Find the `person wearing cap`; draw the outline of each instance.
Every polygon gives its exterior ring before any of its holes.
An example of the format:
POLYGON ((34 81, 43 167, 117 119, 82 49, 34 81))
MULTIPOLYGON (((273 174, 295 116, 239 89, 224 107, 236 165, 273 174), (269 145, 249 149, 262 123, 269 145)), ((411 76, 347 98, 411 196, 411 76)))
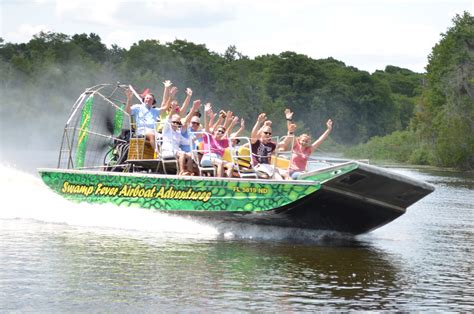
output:
POLYGON ((186 170, 182 174, 186 171, 190 174, 194 172, 193 170, 194 166, 192 155, 192 149, 194 148, 193 139, 197 137, 194 133, 199 131, 200 123, 199 117, 195 116, 195 112, 198 111, 201 104, 200 100, 194 101, 191 109, 186 117, 182 119, 183 123, 181 130, 181 134, 184 140, 180 145, 180 149, 185 152, 184 156, 184 160, 180 165, 181 169, 184 169, 184 162, 186 165, 186 170))
MULTIPOLYGON (((182 135, 189 141, 182 145, 181 149, 186 152, 190 152, 194 148, 193 141, 194 139, 197 143, 202 141, 202 134, 195 134, 200 131, 201 122, 199 117, 195 115, 194 106, 193 102, 193 107, 187 116, 184 123, 188 127, 182 129, 182 135)), ((199 104, 200 106, 200 101, 199 104)))
POLYGON ((181 118, 179 114, 172 114, 163 124, 162 135, 161 158, 166 159, 175 158, 178 160, 179 170, 178 175, 191 175, 187 172, 185 164, 186 158, 191 158, 191 154, 183 151, 179 146, 186 142, 186 140, 182 135, 181 131, 182 125, 181 118))
POLYGON ((188 129, 193 140, 191 146, 194 149, 198 148, 195 146, 203 141, 202 129, 202 126, 200 118, 198 116, 194 115, 191 120, 189 129, 188 129))

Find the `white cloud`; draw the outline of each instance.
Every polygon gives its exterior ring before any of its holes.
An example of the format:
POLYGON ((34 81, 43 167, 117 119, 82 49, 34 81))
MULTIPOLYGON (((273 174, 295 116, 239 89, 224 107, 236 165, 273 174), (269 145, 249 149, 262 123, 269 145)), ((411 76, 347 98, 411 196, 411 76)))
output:
POLYGON ((185 28, 198 29, 218 25, 224 21, 230 20, 234 18, 234 8, 238 3, 234 1, 225 1, 211 0, 207 1, 187 0, 175 0, 171 1, 155 0, 150 0, 132 4, 128 2, 123 2, 120 6, 115 17, 128 25, 143 26, 165 29, 176 29, 185 28))
POLYGON ((109 33, 103 38, 103 42, 109 47, 110 47, 114 44, 118 45, 120 47, 124 48, 129 49, 132 44, 138 41, 138 39, 137 41, 138 36, 137 32, 133 31, 122 31, 118 30, 120 31, 113 31, 109 33))
POLYGON ((90 23, 108 26, 119 26, 120 22, 116 20, 114 16, 121 2, 120 1, 104 0, 99 1, 93 0, 56 0, 56 5, 55 12, 58 18, 63 21, 85 23, 90 23))
POLYGON ((37 34, 42 31, 45 32, 51 31, 50 30, 47 26, 43 25, 37 25, 21 24, 16 30, 7 33, 6 36, 10 42, 27 42, 31 39, 33 35, 37 34))
POLYGON ((171 1, 163 0, 144 0, 140 1, 122 0, 56 0, 55 12, 58 18, 64 21, 77 22, 87 22, 100 25, 115 27, 134 27, 141 26, 171 28, 183 28, 187 27, 198 28, 214 25, 224 20, 231 19, 233 15, 233 7, 239 3, 235 0, 226 1, 212 0, 175 0, 171 1))
POLYGON ((239 52, 252 57, 259 55, 292 51, 305 54, 313 58, 333 57, 361 69, 371 70, 390 64, 421 71, 431 49, 440 39, 439 33, 445 32, 455 14, 461 14, 463 10, 470 10, 474 3, 470 0, 263 0, 51 0, 32 0, 28 1, 8 1, 6 5, 2 5, 2 37, 9 42, 25 42, 41 30, 64 33, 69 35, 92 32, 98 34, 109 47, 113 43, 126 48, 142 39, 156 39, 163 43, 179 38, 206 45, 209 49, 222 54, 229 45, 236 45, 239 52), (28 24, 22 23, 16 16, 29 16, 28 24))
POLYGON ((239 51, 252 57, 266 53, 279 53, 283 51, 292 51, 305 54, 313 58, 333 57, 354 66, 371 71, 382 68, 388 64, 411 68, 416 71, 423 71, 427 56, 440 38, 439 33, 445 30, 455 13, 461 13, 466 1, 396 1, 392 0, 376 1, 372 0, 358 1, 337 0, 333 1, 302 1, 288 2, 281 1, 269 3, 265 1, 256 1, 249 9, 246 15, 239 11, 237 21, 229 22, 239 35, 229 36, 228 43, 235 43, 239 51), (254 26, 253 30, 249 24, 254 26))
POLYGON ((72 11, 79 9, 81 6, 81 2, 84 2, 81 0, 56 0, 56 6, 55 10, 57 15, 61 17, 62 17, 72 11))

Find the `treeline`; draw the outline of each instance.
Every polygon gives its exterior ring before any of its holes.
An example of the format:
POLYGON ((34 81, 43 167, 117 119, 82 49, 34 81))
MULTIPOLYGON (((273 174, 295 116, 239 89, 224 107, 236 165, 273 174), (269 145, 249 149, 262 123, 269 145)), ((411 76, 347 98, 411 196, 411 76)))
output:
MULTIPOLYGON (((78 34, 71 36, 59 33, 38 33, 28 43, 12 44, 0 39, 0 113, 2 142, 18 138, 18 130, 29 135, 29 144, 46 143, 42 139, 51 138, 52 147, 57 147, 61 131, 73 102, 86 87, 105 82, 131 83, 138 90, 149 88, 160 98, 162 91, 162 81, 170 78, 183 92, 187 86, 193 89, 193 98, 212 103, 215 108, 232 110, 246 120, 247 132, 251 129, 259 112, 266 112, 274 123, 274 133, 283 135, 285 131, 284 110, 287 106, 294 111, 299 132, 307 132, 317 137, 324 129, 326 120, 331 117, 335 123, 331 138, 333 142, 346 146, 356 145, 394 133, 410 132, 410 143, 416 147, 419 157, 410 159, 417 162, 464 166, 472 164, 472 83, 472 16, 467 14, 454 20, 456 24, 433 50, 426 75, 391 65, 372 74, 357 69, 332 58, 316 60, 290 51, 275 55, 264 55, 251 59, 237 51, 236 46, 230 46, 224 54, 212 52, 203 45, 181 40, 165 43, 154 40, 144 40, 134 44, 127 50, 114 45, 108 49, 96 34, 78 34), (440 157, 447 153, 451 154, 457 144, 465 149, 454 159, 440 157), (464 34, 463 45, 454 43, 452 32, 464 34), (470 162, 464 157, 466 152, 470 153, 470 162), (457 131, 450 127, 451 123, 457 125, 457 131), (444 119, 449 112, 449 120, 444 119)), ((359 147, 359 151, 370 153, 366 148, 359 147)), ((22 139, 22 143, 28 144, 28 139, 22 139)), ((184 92, 178 95, 184 100, 184 92)))
POLYGON ((1 121, 18 121, 18 125, 27 126, 23 121, 51 123, 60 130, 75 99, 85 88, 103 82, 128 82, 140 90, 148 87, 160 98, 162 91, 162 80, 171 79, 183 92, 187 86, 194 90, 193 98, 213 103, 215 108, 232 110, 239 116, 245 119, 250 130, 259 112, 265 112, 274 121, 275 134, 285 134, 285 124, 283 112, 286 107, 293 109, 300 132, 306 131, 317 137, 325 128, 325 121, 331 117, 335 122, 332 139, 340 144, 351 145, 363 142, 374 136, 382 136, 407 126, 414 109, 416 96, 420 93, 422 75, 391 66, 372 75, 331 58, 318 60, 292 52, 285 52, 278 55, 265 55, 251 59, 241 54, 231 45, 223 55, 210 51, 204 45, 178 40, 164 44, 154 40, 140 41, 127 50, 114 46, 107 48, 96 34, 78 34, 71 36, 55 33, 41 33, 36 35, 27 43, 17 44, 0 42, 0 81, 2 105, 1 121))
POLYGON ((408 128, 402 131, 397 131, 388 136, 382 137, 378 136, 373 138, 367 143, 350 150, 351 156, 400 161, 409 163, 433 165, 466 169, 474 169, 474 17, 465 11, 462 16, 457 14, 453 20, 454 25, 441 35, 441 40, 433 48, 431 53, 428 57, 429 62, 420 95, 416 101, 416 106, 408 128))

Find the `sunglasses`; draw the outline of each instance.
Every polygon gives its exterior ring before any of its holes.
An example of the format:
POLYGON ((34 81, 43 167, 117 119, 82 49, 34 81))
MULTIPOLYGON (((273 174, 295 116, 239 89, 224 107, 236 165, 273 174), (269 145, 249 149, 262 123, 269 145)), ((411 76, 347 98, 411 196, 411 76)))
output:
POLYGON ((262 132, 266 135, 272 135, 272 132, 264 132, 266 131, 262 132))
POLYGON ((200 125, 200 123, 198 122, 191 122, 191 124, 196 125, 200 125))
POLYGON ((180 126, 182 125, 180 121, 172 121, 172 124, 180 126))
POLYGON ((217 130, 217 133, 222 134, 226 133, 225 132, 224 130, 217 130))

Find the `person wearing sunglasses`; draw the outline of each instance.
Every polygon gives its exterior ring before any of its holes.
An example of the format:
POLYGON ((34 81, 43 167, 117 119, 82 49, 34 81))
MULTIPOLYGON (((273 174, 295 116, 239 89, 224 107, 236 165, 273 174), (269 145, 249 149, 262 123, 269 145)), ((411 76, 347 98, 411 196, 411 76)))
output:
POLYGON ((270 121, 268 121, 265 113, 261 113, 258 117, 251 134, 251 148, 253 164, 255 169, 261 178, 273 178, 282 180, 283 178, 278 169, 271 164, 271 156, 280 145, 273 142, 272 139, 272 130, 270 121))
MULTIPOLYGON (((167 97, 164 99, 162 107, 163 107, 160 113, 160 121, 166 121, 170 115, 175 114, 179 114, 183 118, 191 99, 192 94, 192 90, 188 87, 185 91, 186 97, 181 107, 180 107, 178 102, 176 96, 178 92, 178 88, 176 86, 172 86, 173 84, 169 80, 164 82, 166 88, 167 84, 168 86, 169 92, 167 93, 167 97)), ((160 133, 162 130, 162 125, 159 125, 158 130, 160 133)))
POLYGON ((182 119, 183 123, 183 127, 181 129, 182 136, 188 140, 179 147, 186 152, 191 152, 192 146, 193 148, 192 141, 193 133, 198 132, 200 128, 200 118, 194 115, 201 105, 201 100, 194 100, 193 104, 191 109, 184 119, 182 119))
POLYGON ((192 175, 186 168, 192 168, 192 164, 190 165, 185 165, 186 160, 192 160, 191 153, 184 152, 180 147, 183 143, 186 143, 186 139, 182 135, 181 130, 182 126, 180 114, 171 114, 168 120, 166 120, 163 126, 162 135, 161 158, 166 159, 177 158, 179 167, 179 175, 192 175))
MULTIPOLYGON (((224 154, 225 149, 229 147, 228 130, 223 125, 219 125, 215 127, 212 133, 211 133, 209 124, 206 118, 205 120, 205 130, 207 134, 203 136, 204 148, 207 152, 203 154, 201 161, 201 166, 206 167, 214 166, 217 168, 216 175, 219 177, 224 177, 224 170, 227 169, 225 172, 228 177, 232 177, 232 163, 224 161, 222 158, 224 154)), ((209 115, 210 111, 209 108, 206 108, 205 113, 209 115)))
POLYGON ((191 119, 190 126, 188 130, 190 134, 190 135, 194 140, 193 144, 191 145, 195 145, 203 141, 203 137, 201 131, 201 121, 199 117, 195 115, 193 115, 191 119))
MULTIPOLYGON (((195 115, 201 105, 201 101, 196 99, 193 103, 192 107, 187 116, 185 117, 184 122, 181 128, 181 134, 184 140, 180 145, 180 149, 186 153, 184 156, 187 171, 182 171, 183 175, 195 173, 194 168, 195 164, 192 158, 192 149, 196 147, 194 147, 194 141, 199 139, 203 135, 199 133, 196 133, 200 131, 200 118, 195 115)), ((184 169, 181 164, 180 165, 181 169, 184 169)))

